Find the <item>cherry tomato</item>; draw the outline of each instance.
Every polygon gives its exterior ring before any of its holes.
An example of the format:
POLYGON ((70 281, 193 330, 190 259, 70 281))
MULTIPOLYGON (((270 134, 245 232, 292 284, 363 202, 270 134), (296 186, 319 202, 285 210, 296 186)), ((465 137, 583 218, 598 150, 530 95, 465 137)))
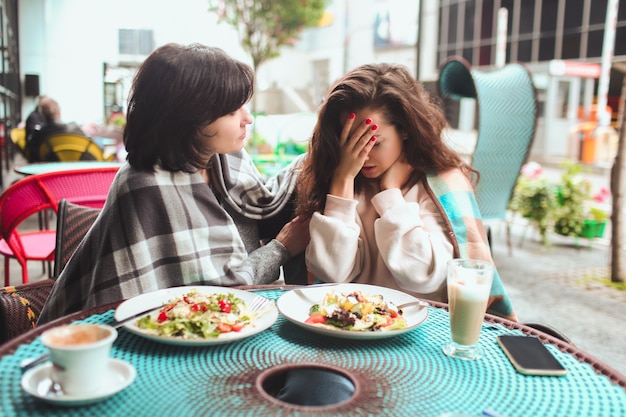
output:
POLYGON ((317 324, 322 323, 320 324, 325 324, 327 319, 326 318, 323 314, 319 313, 312 313, 305 321, 306 324, 317 324))
POLYGON ((190 307, 191 311, 196 312, 203 312, 207 311, 207 305, 204 303, 196 303, 198 304, 194 304, 190 307))
POLYGON ((392 325, 394 321, 390 316, 385 316, 386 322, 387 323, 381 324, 381 327, 386 327, 392 325))
POLYGON ((218 302, 218 306, 219 306, 222 312, 226 313, 230 313, 232 308, 230 301, 226 300, 219 300, 218 302))
POLYGON ((222 333, 225 333, 230 332, 233 330, 232 326, 228 324, 219 322, 217 325, 217 329, 222 333))
POLYGON ((167 315, 168 314, 164 311, 160 313, 157 320, 158 320, 159 323, 161 323, 167 320, 168 319, 167 315))
POLYGON ((234 332, 238 332, 242 330, 245 326, 245 323, 237 323, 233 325, 232 326, 232 331, 234 332))

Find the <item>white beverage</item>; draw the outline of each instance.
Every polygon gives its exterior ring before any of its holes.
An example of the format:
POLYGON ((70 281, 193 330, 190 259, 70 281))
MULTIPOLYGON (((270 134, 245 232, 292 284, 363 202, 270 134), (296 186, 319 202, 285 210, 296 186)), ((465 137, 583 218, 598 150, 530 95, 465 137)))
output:
POLYGON ((446 355, 465 360, 472 360, 480 358, 483 354, 484 350, 478 343, 491 289, 494 271, 494 265, 487 261, 471 259, 453 259, 448 262, 447 281, 448 299, 450 318, 450 330, 451 340, 443 346, 443 350, 446 355))
POLYGON ((468 346, 475 345, 478 341, 487 305, 489 290, 489 286, 486 290, 480 286, 468 286, 461 283, 456 283, 448 282, 448 289, 451 332, 452 339, 455 343, 468 346))

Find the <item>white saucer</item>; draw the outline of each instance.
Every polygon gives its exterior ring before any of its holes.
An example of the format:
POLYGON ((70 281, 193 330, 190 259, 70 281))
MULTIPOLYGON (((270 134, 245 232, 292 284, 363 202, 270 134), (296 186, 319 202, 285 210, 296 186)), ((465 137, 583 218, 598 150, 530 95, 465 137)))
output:
POLYGON ((105 377, 105 381, 103 386, 99 391, 90 394, 74 395, 61 394, 51 395, 46 395, 49 386, 51 382, 50 377, 51 363, 47 362, 32 368, 23 375, 21 381, 21 385, 24 390, 31 395, 41 400, 54 404, 70 406, 75 405, 83 405, 99 401, 109 397, 128 387, 134 380, 136 376, 136 372, 133 366, 123 360, 111 358, 109 362, 109 371, 105 377))

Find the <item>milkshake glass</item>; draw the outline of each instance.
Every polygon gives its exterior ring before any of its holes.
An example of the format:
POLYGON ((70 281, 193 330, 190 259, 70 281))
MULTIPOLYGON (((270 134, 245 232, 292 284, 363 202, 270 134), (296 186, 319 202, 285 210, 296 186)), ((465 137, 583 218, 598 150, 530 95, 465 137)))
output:
POLYGON ((448 262, 447 279, 451 333, 451 341, 443 346, 444 353, 455 358, 470 360, 481 358, 483 350, 478 344, 480 334, 487 306, 494 273, 494 265, 486 261, 471 259, 453 259, 448 262))

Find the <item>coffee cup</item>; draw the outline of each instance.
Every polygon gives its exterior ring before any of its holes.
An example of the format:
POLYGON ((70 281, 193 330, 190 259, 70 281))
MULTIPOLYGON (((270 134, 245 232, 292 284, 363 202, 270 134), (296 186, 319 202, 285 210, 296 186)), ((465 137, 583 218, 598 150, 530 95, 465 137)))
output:
POLYGON ((117 336, 117 331, 113 327, 106 325, 82 323, 55 327, 44 332, 41 337, 42 343, 48 348, 52 364, 51 379, 60 385, 64 393, 68 395, 82 395, 95 393, 99 390, 106 379, 106 374, 108 370, 112 345, 117 336))

